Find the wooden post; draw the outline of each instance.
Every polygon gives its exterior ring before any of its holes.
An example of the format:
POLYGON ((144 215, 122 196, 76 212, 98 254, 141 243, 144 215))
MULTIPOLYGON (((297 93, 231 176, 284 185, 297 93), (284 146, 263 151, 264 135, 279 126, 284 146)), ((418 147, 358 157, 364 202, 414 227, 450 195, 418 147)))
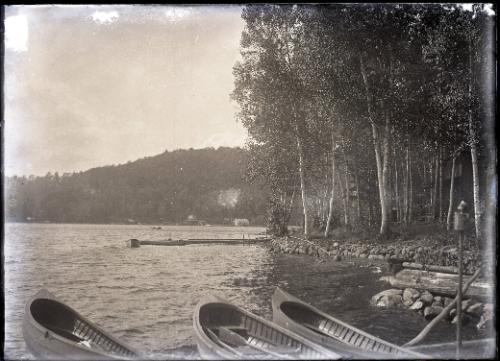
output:
POLYGON ((463 245, 465 226, 465 220, 467 216, 464 211, 467 206, 466 201, 461 201, 455 213, 454 225, 454 229, 458 232, 458 275, 457 304, 457 341, 456 358, 460 360, 460 352, 462 341, 462 296, 463 268, 463 245))

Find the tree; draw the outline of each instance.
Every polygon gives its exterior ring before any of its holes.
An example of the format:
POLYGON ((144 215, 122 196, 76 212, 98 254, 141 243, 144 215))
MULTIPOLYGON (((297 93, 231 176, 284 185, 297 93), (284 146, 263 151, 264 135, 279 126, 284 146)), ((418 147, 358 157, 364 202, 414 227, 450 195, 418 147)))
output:
MULTIPOLYGON (((336 4, 311 6, 283 5, 245 6, 242 17, 246 21, 241 43, 242 62, 234 65, 235 87, 233 97, 241 107, 239 117, 251 136, 259 166, 271 186, 273 215, 272 222, 285 222, 288 206, 293 203, 296 182, 300 184, 305 236, 310 234, 309 218, 315 218, 314 224, 327 236, 336 210, 342 202, 345 226, 372 224, 379 218, 379 235, 389 235, 394 208, 398 220, 408 227, 416 215, 423 216, 426 209, 442 223, 444 216, 444 163, 467 144, 478 150, 477 136, 479 132, 477 76, 472 78, 470 55, 471 38, 464 35, 470 17, 453 5, 406 4, 402 5, 379 4, 351 5, 336 4)), ((475 15, 474 26, 478 29, 480 15, 475 15)))
MULTIPOLYGON (((270 148, 270 144, 280 144, 283 148, 296 155, 302 202, 304 225, 304 236, 309 237, 309 214, 305 151, 305 143, 308 136, 302 100, 307 96, 305 89, 297 74, 298 68, 295 62, 297 50, 302 34, 302 29, 297 6, 247 6, 243 11, 242 17, 245 21, 245 29, 242 34, 241 47, 242 62, 236 64, 234 68, 235 82, 235 89, 232 96, 240 106, 239 118, 257 144, 270 148)), ((270 165, 277 163, 271 160, 270 165)))

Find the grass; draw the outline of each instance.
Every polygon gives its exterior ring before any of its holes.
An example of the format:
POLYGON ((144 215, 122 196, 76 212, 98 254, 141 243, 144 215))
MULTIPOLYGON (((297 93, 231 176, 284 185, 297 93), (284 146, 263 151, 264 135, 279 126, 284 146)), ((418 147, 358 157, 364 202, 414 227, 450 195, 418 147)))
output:
MULTIPOLYGON (((457 233, 453 231, 448 232, 445 225, 437 222, 430 222, 426 223, 416 223, 409 226, 393 223, 390 228, 390 234, 386 236, 382 237, 378 234, 378 228, 372 227, 356 227, 352 229, 348 229, 344 227, 339 227, 332 229, 329 233, 328 240, 343 241, 349 241, 372 240, 382 243, 396 241, 408 242, 413 241, 422 241, 431 240, 434 242, 445 245, 451 244, 455 244, 457 239, 457 233)), ((319 230, 313 230, 310 235, 310 239, 324 239, 324 234, 319 230)), ((290 234, 299 237, 303 236, 302 229, 298 228, 291 229, 290 234)), ((474 239, 474 235, 473 228, 470 227, 466 232, 466 239, 470 240, 474 239)))

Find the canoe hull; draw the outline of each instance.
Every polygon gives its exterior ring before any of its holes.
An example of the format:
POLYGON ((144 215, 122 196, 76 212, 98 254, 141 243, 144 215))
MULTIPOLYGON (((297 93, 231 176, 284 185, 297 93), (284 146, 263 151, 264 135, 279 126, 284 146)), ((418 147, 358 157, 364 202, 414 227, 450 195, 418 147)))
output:
POLYGON ((27 348, 36 359, 51 360, 66 360, 70 359, 77 360, 103 360, 103 355, 88 351, 80 346, 67 344, 56 338, 55 338, 51 332, 40 330, 23 324, 23 335, 27 348))
POLYGON ((231 304, 215 296, 210 296, 200 302, 194 311, 193 323, 196 335, 198 349, 202 358, 209 359, 283 359, 289 358, 308 359, 337 359, 341 356, 330 350, 324 348, 269 321, 231 304), (237 340, 236 344, 226 343, 228 339, 223 339, 223 330, 228 330, 229 336, 237 340))
POLYGON ((273 318, 274 322, 314 342, 337 352, 345 358, 366 359, 371 359, 375 358, 380 359, 402 359, 426 358, 426 355, 416 352, 404 349, 376 337, 336 319, 278 288, 277 288, 272 298, 273 318), (310 327, 304 326, 308 323, 311 323, 310 327), (317 328, 312 327, 313 322, 317 328), (289 317, 293 313, 294 317, 289 317))
POLYGON ((139 356, 137 352, 89 321, 72 309, 60 302, 47 290, 41 290, 26 303, 22 329, 25 342, 29 351, 38 359, 71 360, 135 359, 139 356))

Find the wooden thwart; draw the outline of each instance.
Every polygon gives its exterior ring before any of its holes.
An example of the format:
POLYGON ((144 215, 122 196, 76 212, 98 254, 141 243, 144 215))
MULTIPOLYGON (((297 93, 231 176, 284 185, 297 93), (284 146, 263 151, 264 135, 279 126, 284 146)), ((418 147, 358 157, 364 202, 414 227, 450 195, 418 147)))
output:
POLYGON ((244 346, 248 346, 256 350, 272 355, 276 357, 281 358, 291 359, 291 356, 285 354, 290 352, 290 349, 276 347, 263 341, 253 337, 247 339, 228 327, 218 327, 220 340, 225 341, 238 347, 244 346))

